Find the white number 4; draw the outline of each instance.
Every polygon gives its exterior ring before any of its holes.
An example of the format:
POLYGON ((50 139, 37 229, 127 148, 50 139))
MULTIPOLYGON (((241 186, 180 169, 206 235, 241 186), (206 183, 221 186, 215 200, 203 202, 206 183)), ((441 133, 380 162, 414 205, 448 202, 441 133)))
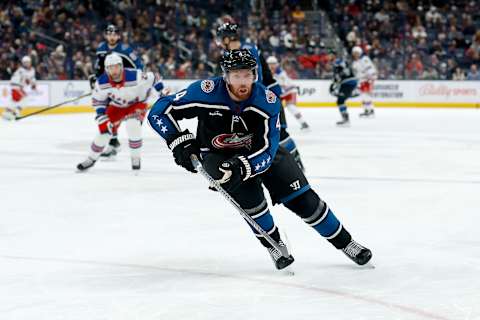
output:
POLYGON ((279 131, 281 129, 280 118, 280 114, 277 118, 276 127, 279 131))

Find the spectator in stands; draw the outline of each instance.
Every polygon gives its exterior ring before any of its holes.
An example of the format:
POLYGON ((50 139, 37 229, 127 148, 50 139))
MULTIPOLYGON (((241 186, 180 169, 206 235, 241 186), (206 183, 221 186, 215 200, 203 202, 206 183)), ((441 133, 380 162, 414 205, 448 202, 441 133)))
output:
POLYGON ((421 80, 438 80, 439 78, 438 72, 437 71, 434 67, 430 66, 424 71, 421 77, 421 80))
POLYGON ((461 68, 457 67, 454 72, 452 76, 453 81, 454 80, 463 81, 466 79, 465 74, 461 68))
POLYGON ((478 30, 473 37, 471 46, 469 48, 466 53, 466 55, 475 61, 480 61, 480 30, 478 30))
POLYGON ((472 64, 466 78, 468 80, 473 80, 480 81, 480 73, 477 68, 477 66, 476 64, 472 64))
MULTIPOLYGON (((132 43, 143 57, 149 59, 146 66, 160 72, 164 78, 175 78, 177 74, 187 77, 210 72, 207 62, 215 60, 219 52, 213 44, 211 30, 215 30, 217 24, 227 18, 247 26, 244 35, 257 43, 263 51, 274 54, 281 60, 293 56, 295 72, 301 77, 328 75, 322 62, 315 62, 309 66, 304 58, 315 55, 325 29, 318 33, 306 18, 306 1, 235 1, 227 2, 218 0, 160 1, 113 1, 107 10, 97 2, 76 0, 50 1, 3 1, 0 5, 0 32, 2 39, 0 46, 0 77, 8 79, 16 60, 27 54, 33 57, 38 79, 81 78, 88 66, 88 61, 102 39, 101 32, 107 23, 115 23, 125 32, 122 36, 132 43), (232 16, 220 16, 226 9, 232 16), (280 10, 278 2, 285 3, 280 10), (82 54, 81 58, 76 58, 78 51, 82 54), (56 50, 62 43, 64 48, 56 50)), ((455 64, 447 63, 447 73, 438 70, 440 78, 450 75, 457 66, 466 69, 473 63, 480 64, 480 31, 477 16, 480 11, 480 1, 422 1, 434 5, 423 9, 421 1, 407 0, 384 1, 334 0, 330 5, 322 7, 332 11, 327 12, 348 52, 354 45, 371 46, 370 57, 376 59, 382 78, 402 79, 413 74, 418 78, 434 77, 434 69, 430 70, 432 54, 439 58, 432 68, 439 68, 441 62, 453 59, 455 64), (416 54, 418 59, 409 65, 412 54, 416 54), (423 72, 417 69, 423 64, 423 72)))
POLYGON ((450 76, 449 71, 447 65, 447 63, 443 62, 441 63, 440 64, 439 71, 439 75, 438 79, 441 80, 447 80, 451 79, 450 76))
POLYGON ((292 18, 294 22, 300 23, 304 21, 305 19, 305 12, 300 9, 302 8, 298 5, 297 5, 292 13, 292 18))
POLYGON ((410 60, 409 61, 406 66, 407 76, 410 78, 414 79, 418 79, 420 75, 422 75, 424 68, 423 64, 417 54, 413 53, 410 60))
POLYGON ((427 34, 424 26, 422 25, 420 17, 417 16, 416 19, 415 25, 412 29, 412 34, 413 38, 417 39, 417 40, 421 39, 425 39, 427 38, 427 34))

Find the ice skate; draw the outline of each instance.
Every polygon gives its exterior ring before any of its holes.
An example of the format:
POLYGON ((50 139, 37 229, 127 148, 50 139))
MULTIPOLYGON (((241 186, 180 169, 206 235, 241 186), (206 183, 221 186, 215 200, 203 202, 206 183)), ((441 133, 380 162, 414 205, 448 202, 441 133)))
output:
MULTIPOLYGON (((294 262, 294 259, 292 255, 291 255, 287 258, 283 256, 282 256, 281 252, 273 247, 271 247, 267 249, 274 263, 277 270, 280 270, 284 269, 290 265, 294 262)), ((286 247, 284 243, 280 239, 279 244, 282 247, 286 247)))
POLYGON ((133 171, 137 171, 138 172, 141 168, 141 160, 140 158, 132 157, 131 159, 131 163, 132 169, 133 171))
POLYGON ((348 113, 345 112, 341 113, 342 118, 343 119, 337 122, 336 123, 337 126, 341 126, 346 127, 350 126, 349 115, 348 113))
POLYGON ((6 108, 2 116, 3 119, 8 121, 12 121, 16 119, 16 118, 20 116, 20 112, 18 109, 6 108))
POLYGON ((100 156, 104 158, 108 158, 111 159, 117 155, 117 152, 115 148, 110 145, 107 145, 104 150, 101 154, 100 156))
POLYGON ((77 170, 80 172, 86 171, 88 169, 94 166, 96 160, 90 159, 92 158, 87 158, 86 160, 82 162, 77 165, 77 170))
POLYGON ((108 158, 116 156, 120 150, 120 144, 117 138, 114 138, 110 139, 109 143, 103 152, 102 151, 101 157, 103 157, 108 158))
POLYGON ((370 260, 372 256, 372 251, 367 248, 364 247, 353 240, 351 240, 351 241, 345 248, 341 249, 345 254, 348 257, 357 264, 359 265, 363 265, 367 264, 370 260))
POLYGON ((373 109, 367 110, 369 109, 365 109, 364 112, 360 113, 359 116, 359 117, 364 118, 374 118, 375 114, 374 115, 374 111, 373 109))
POLYGON ((308 131, 310 130, 310 126, 305 122, 302 122, 301 125, 300 130, 304 131, 308 131))

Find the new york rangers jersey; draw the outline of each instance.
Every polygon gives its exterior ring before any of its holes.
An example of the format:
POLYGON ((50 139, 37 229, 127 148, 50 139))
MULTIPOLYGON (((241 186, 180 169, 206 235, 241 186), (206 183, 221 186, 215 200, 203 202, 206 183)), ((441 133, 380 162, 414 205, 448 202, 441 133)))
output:
POLYGON ((274 77, 282 89, 282 96, 284 96, 288 95, 292 93, 297 93, 297 87, 293 82, 292 80, 288 75, 285 70, 284 71, 281 67, 277 67, 274 74, 274 77))
POLYGON ((354 62, 353 60, 352 67, 353 71, 356 77, 361 81, 371 80, 375 80, 377 76, 377 71, 373 63, 370 58, 366 55, 364 55, 354 62))
POLYGON ((113 52, 117 53, 122 59, 125 68, 131 68, 136 69, 143 70, 144 67, 140 57, 138 57, 132 48, 128 45, 120 42, 112 49, 109 47, 107 42, 102 42, 97 49, 96 52, 97 59, 95 67, 97 77, 104 72, 104 63, 105 57, 109 54, 113 52))
POLYGON ((244 156, 250 166, 252 176, 259 174, 268 169, 278 149, 280 128, 279 115, 281 105, 279 99, 274 93, 258 82, 253 85, 251 97, 242 102, 236 102, 231 99, 227 91, 225 82, 222 77, 214 78, 195 82, 186 89, 181 91, 176 94, 160 98, 154 105, 149 113, 148 118, 151 127, 169 144, 176 139, 181 131, 178 121, 182 119, 198 118, 198 122, 196 139, 200 146, 202 152, 213 152, 224 153, 232 156, 244 156))
POLYGON ((92 103, 98 115, 99 114, 104 114, 107 106, 113 106, 119 108, 126 108, 136 103, 145 102, 148 98, 152 89, 154 89, 159 92, 163 89, 163 83, 151 72, 145 72, 135 69, 125 69, 124 72, 122 81, 117 83, 110 80, 110 79, 106 73, 103 74, 97 79, 94 90, 92 94, 92 103))
POLYGON ((10 83, 12 87, 22 89, 22 90, 27 86, 35 86, 36 82, 35 75, 35 70, 32 66, 30 69, 27 69, 22 66, 20 66, 14 73, 11 78, 10 83))

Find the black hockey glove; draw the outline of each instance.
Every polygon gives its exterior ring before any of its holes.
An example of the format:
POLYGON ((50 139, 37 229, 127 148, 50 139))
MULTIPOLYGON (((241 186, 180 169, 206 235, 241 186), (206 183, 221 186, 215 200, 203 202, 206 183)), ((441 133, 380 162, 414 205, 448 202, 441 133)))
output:
POLYGON ((329 90, 330 94, 334 96, 338 96, 339 86, 340 88, 339 84, 334 82, 330 85, 329 90))
POLYGON ((219 171, 223 173, 223 177, 217 180, 226 191, 229 192, 235 191, 242 183, 250 177, 251 173, 251 169, 249 164, 245 157, 242 156, 229 159, 221 163, 219 167, 219 171))
POLYGON ((172 151, 176 164, 183 167, 187 170, 195 173, 197 172, 194 167, 191 160, 191 156, 194 155, 199 159, 200 150, 197 142, 194 135, 187 130, 185 130, 178 135, 169 145, 169 147, 172 151))
POLYGON ((97 78, 94 74, 92 74, 88 76, 89 83, 92 90, 95 88, 95 85, 97 78))

